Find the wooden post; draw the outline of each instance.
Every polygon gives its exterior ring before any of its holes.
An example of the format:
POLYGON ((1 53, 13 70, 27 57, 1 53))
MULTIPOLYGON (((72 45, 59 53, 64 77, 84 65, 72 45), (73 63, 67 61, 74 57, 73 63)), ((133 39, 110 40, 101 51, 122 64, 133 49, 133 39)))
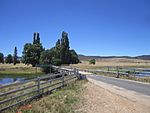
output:
POLYGON ((134 79, 135 77, 135 73, 136 75, 135 68, 133 73, 134 75, 134 79))
POLYGON ((64 77, 65 73, 62 73, 62 85, 64 88, 65 82, 64 77))
POLYGON ((75 67, 73 71, 74 75, 76 75, 76 71, 75 67))
POLYGON ((119 78, 119 69, 117 65, 116 69, 117 73, 117 78, 119 78))
POLYGON ((37 66, 36 68, 36 74, 37 72, 37 66))
POLYGON ((109 71, 109 65, 108 67, 108 73, 109 71))
POLYGON ((40 77, 38 77, 37 83, 37 87, 38 97, 40 94, 40 77))

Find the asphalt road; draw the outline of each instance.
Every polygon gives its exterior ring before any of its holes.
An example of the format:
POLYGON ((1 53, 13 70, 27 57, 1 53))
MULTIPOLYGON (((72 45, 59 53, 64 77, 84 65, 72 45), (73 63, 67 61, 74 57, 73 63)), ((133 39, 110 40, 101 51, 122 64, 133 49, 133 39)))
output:
POLYGON ((131 81, 119 79, 115 78, 102 76, 98 75, 97 77, 97 75, 89 76, 91 75, 87 76, 88 77, 102 82, 114 85, 128 90, 135 91, 135 92, 150 96, 150 84, 146 84, 138 82, 131 81))

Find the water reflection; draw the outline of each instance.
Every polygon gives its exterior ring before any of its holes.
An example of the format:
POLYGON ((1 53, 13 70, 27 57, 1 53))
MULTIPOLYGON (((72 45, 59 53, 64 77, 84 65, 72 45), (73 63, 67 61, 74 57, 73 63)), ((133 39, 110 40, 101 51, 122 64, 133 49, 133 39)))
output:
POLYGON ((0 85, 4 84, 8 84, 13 82, 17 82, 24 81, 26 79, 24 78, 13 78, 7 77, 5 78, 0 78, 0 85))

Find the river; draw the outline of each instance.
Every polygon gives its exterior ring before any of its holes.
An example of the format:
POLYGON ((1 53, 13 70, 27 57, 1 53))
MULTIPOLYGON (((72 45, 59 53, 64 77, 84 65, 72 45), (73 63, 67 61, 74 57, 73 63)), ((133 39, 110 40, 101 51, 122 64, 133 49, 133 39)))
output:
POLYGON ((26 80, 26 78, 16 77, 18 78, 7 77, 3 77, 5 78, 0 78, 0 85, 3 85, 15 82, 18 82, 26 80))

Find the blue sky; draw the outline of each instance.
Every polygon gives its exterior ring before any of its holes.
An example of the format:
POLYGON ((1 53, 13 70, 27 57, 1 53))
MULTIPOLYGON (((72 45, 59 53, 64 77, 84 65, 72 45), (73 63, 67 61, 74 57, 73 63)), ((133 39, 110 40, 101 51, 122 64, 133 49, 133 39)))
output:
POLYGON ((70 46, 76 50, 78 54, 91 55, 100 55, 98 56, 115 55, 119 56, 122 55, 128 55, 133 56, 145 54, 150 54, 150 0, 0 0, 0 52, 2 52, 6 55, 10 53, 13 54, 14 48, 16 45, 18 49, 18 56, 22 55, 23 45, 27 42, 32 42, 33 34, 35 32, 40 32, 41 41, 44 47, 47 48, 54 46, 58 38, 61 38, 61 32, 64 31, 68 32, 70 41, 70 46))

